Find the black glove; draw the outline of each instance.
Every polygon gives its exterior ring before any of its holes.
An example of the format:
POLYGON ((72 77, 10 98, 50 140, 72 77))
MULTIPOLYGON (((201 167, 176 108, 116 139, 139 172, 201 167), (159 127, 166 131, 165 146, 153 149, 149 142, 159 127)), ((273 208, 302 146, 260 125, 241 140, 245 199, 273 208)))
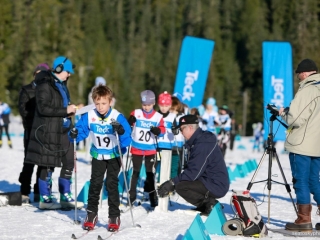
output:
POLYGON ((132 115, 130 115, 129 119, 128 117, 128 122, 131 127, 136 121, 136 117, 132 115))
POLYGON ((169 193, 174 191, 175 187, 175 186, 172 180, 169 180, 160 185, 158 189, 158 193, 159 197, 165 197, 169 195, 169 193))
POLYGON ((180 134, 179 133, 179 128, 173 126, 171 129, 173 134, 176 135, 180 134))
POLYGON ((111 124, 113 128, 113 130, 119 134, 119 135, 123 135, 125 132, 124 128, 123 127, 120 123, 116 121, 112 121, 111 124))
POLYGON ((78 135, 78 130, 76 128, 72 128, 69 133, 69 135, 72 139, 76 139, 78 135))
POLYGON ((160 135, 161 131, 159 127, 151 127, 150 130, 153 134, 157 136, 160 135))
POLYGON ((207 121, 203 119, 202 122, 202 124, 207 125, 209 123, 207 121))
POLYGON ((289 107, 285 107, 287 108, 284 108, 282 115, 286 115, 289 111, 289 107))

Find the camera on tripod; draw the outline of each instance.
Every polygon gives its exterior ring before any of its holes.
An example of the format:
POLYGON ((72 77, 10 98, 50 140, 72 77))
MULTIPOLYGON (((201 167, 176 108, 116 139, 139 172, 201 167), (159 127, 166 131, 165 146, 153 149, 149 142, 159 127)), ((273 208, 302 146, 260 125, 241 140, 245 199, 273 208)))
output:
POLYGON ((270 112, 272 115, 278 116, 279 115, 279 111, 277 107, 273 104, 267 104, 267 108, 270 112))

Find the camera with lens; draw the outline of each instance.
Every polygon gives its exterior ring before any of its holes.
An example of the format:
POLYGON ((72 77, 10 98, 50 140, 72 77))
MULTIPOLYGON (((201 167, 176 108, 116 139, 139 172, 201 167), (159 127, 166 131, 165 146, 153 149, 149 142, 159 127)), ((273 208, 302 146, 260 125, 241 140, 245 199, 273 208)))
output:
POLYGON ((272 115, 278 116, 279 115, 279 111, 277 107, 273 104, 267 104, 267 108, 270 112, 272 115))

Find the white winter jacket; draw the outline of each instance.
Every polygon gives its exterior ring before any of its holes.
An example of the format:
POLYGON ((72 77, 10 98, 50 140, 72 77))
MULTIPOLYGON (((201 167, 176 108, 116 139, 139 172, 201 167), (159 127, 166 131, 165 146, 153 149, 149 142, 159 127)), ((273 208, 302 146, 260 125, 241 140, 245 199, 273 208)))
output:
POLYGON ((295 153, 308 156, 320 156, 320 74, 314 74, 299 83, 300 86, 295 96, 290 105, 289 111, 284 115, 282 117, 288 124, 287 136, 285 144, 285 149, 289 152, 295 153))

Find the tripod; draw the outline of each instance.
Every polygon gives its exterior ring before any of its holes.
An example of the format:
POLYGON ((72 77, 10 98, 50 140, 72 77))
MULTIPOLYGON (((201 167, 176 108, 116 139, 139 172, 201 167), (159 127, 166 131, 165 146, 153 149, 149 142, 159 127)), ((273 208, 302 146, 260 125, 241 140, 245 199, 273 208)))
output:
POLYGON ((297 215, 298 215, 298 213, 292 197, 291 192, 290 186, 287 182, 281 165, 273 143, 273 123, 276 119, 277 120, 286 128, 287 128, 287 126, 276 118, 276 115, 273 114, 270 118, 270 124, 268 137, 267 142, 267 146, 255 172, 252 178, 247 187, 247 190, 250 190, 253 184, 267 181, 268 195, 268 222, 270 225, 270 200, 271 186, 272 182, 273 182, 284 185, 287 191, 290 196, 292 203, 297 215), (268 178, 265 180, 254 182, 253 182, 256 177, 259 170, 265 157, 268 153, 269 157, 268 170, 268 178), (282 183, 272 180, 271 175, 272 161, 274 155, 277 161, 284 183, 282 183))

